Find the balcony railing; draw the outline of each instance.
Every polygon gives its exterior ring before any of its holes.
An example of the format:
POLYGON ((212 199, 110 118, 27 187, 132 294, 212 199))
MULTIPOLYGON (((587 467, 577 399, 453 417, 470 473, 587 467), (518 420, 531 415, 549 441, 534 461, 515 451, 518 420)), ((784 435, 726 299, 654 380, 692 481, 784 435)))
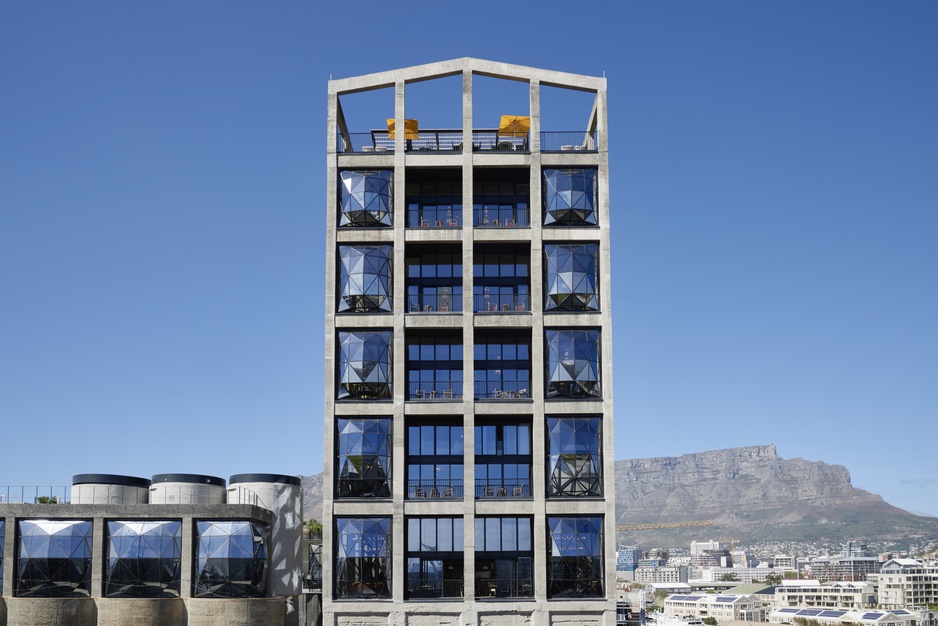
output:
MULTIPOLYGON (((420 129, 417 139, 405 140, 405 152, 460 153, 463 149, 463 132, 457 129, 420 129)), ((346 153, 386 154, 395 152, 395 139, 390 137, 386 129, 375 129, 370 132, 341 134, 337 135, 337 152, 346 153)), ((541 152, 595 152, 598 148, 597 135, 596 131, 541 131, 541 152)), ((480 129, 472 131, 472 149, 476 152, 528 152, 530 148, 528 134, 509 134, 499 133, 497 129, 480 129)))
POLYGON ((522 598, 533 597, 533 581, 531 578, 523 579, 497 579, 484 578, 476 580, 476 599, 497 598, 522 598))
POLYGON ((531 493, 530 480, 524 479, 513 480, 497 479, 476 479, 475 484, 475 499, 525 498, 531 498, 531 493))
POLYGON ((462 298, 461 294, 451 294, 447 295, 431 294, 408 295, 408 310, 412 313, 458 312, 462 312, 462 298))
POLYGON ((445 401, 461 399, 463 391, 463 385, 461 381, 447 381, 445 382, 428 382, 410 383, 408 387, 408 400, 418 400, 425 401, 430 400, 445 401))
POLYGON ((438 208, 423 207, 419 208, 409 208, 407 214, 407 228, 443 228, 450 229, 462 227, 462 210, 460 205, 456 207, 438 208))
POLYGON ((485 380, 475 379, 474 396, 476 400, 483 399, 506 400, 521 400, 530 398, 529 391, 530 386, 528 380, 509 381, 497 380, 485 380))
POLYGON ((464 594, 464 584, 463 579, 451 579, 447 580, 437 579, 425 579, 408 577, 407 588, 407 599, 414 599, 441 598, 461 598, 464 594))
POLYGON ((462 499, 464 495, 462 479, 440 479, 436 480, 407 480, 407 499, 462 499))
POLYGON ((529 296, 526 294, 486 294, 473 296, 474 312, 508 313, 526 312, 530 310, 529 305, 529 296))
POLYGON ((473 210, 473 223, 476 228, 501 228, 524 227, 530 226, 529 209, 506 206, 507 207, 485 208, 478 208, 473 210))
POLYGON ((591 152, 595 152, 598 148, 596 131, 587 132, 581 131, 550 131, 546 132, 541 132, 541 152, 565 152, 569 151, 578 152, 582 151, 591 152))
POLYGON ((0 503, 28 503, 67 504, 70 500, 70 486, 0 486, 0 503))

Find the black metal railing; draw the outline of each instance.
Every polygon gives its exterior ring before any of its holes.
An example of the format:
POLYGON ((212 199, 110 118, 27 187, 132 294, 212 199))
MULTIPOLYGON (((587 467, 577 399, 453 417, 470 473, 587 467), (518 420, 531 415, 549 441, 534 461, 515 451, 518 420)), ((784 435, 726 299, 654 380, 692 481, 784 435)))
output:
POLYGON ((408 387, 408 400, 453 400, 462 398, 463 389, 463 385, 462 381, 446 381, 442 382, 424 382, 410 383, 408 387))
POLYGON ((484 380, 476 379, 474 383, 474 399, 516 400, 530 398, 529 390, 530 386, 528 380, 509 381, 497 380, 484 380))
POLYGON ((407 588, 407 599, 414 599, 439 598, 452 598, 457 597, 461 598, 464 594, 464 583, 462 579, 425 579, 408 577, 407 588))
POLYGON ((545 132, 541 132, 541 144, 540 148, 542 152, 553 152, 580 151, 595 152, 598 148, 596 131, 549 131, 545 132))
MULTIPOLYGON (((70 486, 0 486, 0 503, 19 503, 64 504, 70 502, 70 486)), ((102 487, 102 491, 107 492, 107 487, 102 487)))
POLYGON ((475 479, 475 499, 504 498, 531 498, 531 492, 530 479, 475 479))
POLYGON ((533 579, 529 578, 523 579, 514 578, 510 579, 502 579, 482 578, 476 580, 476 599, 497 598, 522 598, 533 597, 533 579))
POLYGON ((449 229, 462 227, 462 211, 461 207, 444 208, 436 209, 438 208, 421 207, 423 208, 410 208, 407 212, 407 228, 447 228, 449 229))
POLYGON ((529 149, 529 138, 527 133, 501 133, 496 129, 487 129, 483 130, 474 130, 472 134, 473 147, 473 151, 518 152, 527 152, 529 149))
MULTIPOLYGON (((357 133, 337 134, 337 152, 345 153, 386 154, 395 150, 395 139, 389 136, 388 130, 374 130, 366 133, 357 133)), ((554 152, 579 151, 594 152, 598 150, 597 131, 544 131, 540 133, 541 152, 554 152)), ((443 152, 458 153, 463 150, 463 134, 461 130, 419 130, 417 139, 405 139, 405 152, 443 152)), ((472 150, 476 152, 528 152, 530 147, 528 134, 499 133, 498 129, 482 129, 472 131, 472 150)))
POLYGON ((525 294, 486 294, 474 296, 473 303, 475 312, 507 313, 512 312, 525 312, 530 311, 529 304, 529 295, 525 294))
POLYGON ((463 484, 463 479, 431 479, 427 480, 407 480, 407 499, 462 499, 464 495, 463 484))
POLYGON ((419 294, 408 296, 408 311, 412 313, 458 312, 462 312, 462 298, 461 294, 419 294))
POLYGON ((523 227, 530 226, 530 216, 528 208, 519 208, 507 206, 505 207, 496 207, 478 208, 473 210, 473 223, 475 227, 482 228, 502 228, 523 227))

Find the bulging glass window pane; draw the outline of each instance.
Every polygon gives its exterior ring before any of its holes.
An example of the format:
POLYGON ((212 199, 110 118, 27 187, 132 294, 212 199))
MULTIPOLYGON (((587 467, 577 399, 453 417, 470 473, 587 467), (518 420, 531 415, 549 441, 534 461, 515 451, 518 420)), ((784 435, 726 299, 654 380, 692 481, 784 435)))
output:
POLYGON ((104 587, 104 594, 108 597, 178 597, 180 590, 181 543, 181 521, 107 521, 107 546, 104 587))
POLYGON ((388 169, 378 171, 344 171, 340 173, 340 206, 339 225, 343 227, 388 227, 392 225, 393 203, 393 173, 388 169))
POLYGON ((336 517, 335 564, 335 597, 340 598, 389 598, 391 594, 391 519, 386 517, 363 518, 336 517))
POLYGON ((391 473, 391 418, 353 418, 336 420, 337 428, 336 497, 390 497, 391 473))
POLYGON ((584 169, 543 169, 544 226, 588 226, 597 224, 596 208, 597 198, 596 170, 591 168, 584 169))
POLYGON ((390 312, 392 308, 392 283, 393 249, 391 245, 339 245, 339 285, 338 312, 374 312, 379 311, 390 312))
POLYGON ((578 496, 602 496, 601 421, 599 417, 548 417, 546 421, 548 430, 547 471, 547 493, 549 497, 578 496))
POLYGON ((588 330, 546 330, 547 352, 547 397, 601 397, 599 350, 600 332, 597 328, 588 330))
POLYGON ((267 550, 269 530, 265 524, 245 520, 225 521, 204 521, 196 520, 197 541, 195 582, 193 596, 199 598, 227 598, 264 597, 267 585, 267 550))
POLYGON ((381 331, 359 330, 338 332, 339 362, 339 380, 338 399, 387 399, 391 397, 391 343, 392 331, 388 330, 381 331))
POLYGON ((602 516, 548 516, 547 520, 550 546, 548 558, 548 597, 604 597, 603 580, 603 555, 602 516))
POLYGON ((545 311, 594 311, 599 309, 597 281, 597 243, 585 244, 545 244, 544 249, 546 271, 545 278, 545 311))
POLYGON ((92 522, 84 520, 20 520, 17 547, 16 595, 20 597, 85 597, 90 595, 92 548, 92 522))

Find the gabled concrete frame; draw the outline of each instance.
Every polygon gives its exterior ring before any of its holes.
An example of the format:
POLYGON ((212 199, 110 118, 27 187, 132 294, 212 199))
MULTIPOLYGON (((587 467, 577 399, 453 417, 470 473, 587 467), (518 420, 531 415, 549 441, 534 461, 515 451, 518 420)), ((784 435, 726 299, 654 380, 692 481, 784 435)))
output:
POLYGON ((380 624, 420 623, 419 616, 461 615, 459 623, 513 623, 527 615, 532 625, 550 623, 558 619, 580 624, 613 624, 615 612, 615 530, 611 305, 608 158, 605 79, 469 58, 464 58, 328 82, 325 335, 325 383, 323 583, 324 624, 333 624, 342 615, 380 624), (338 153, 337 136, 349 134, 339 100, 342 95, 393 87, 397 128, 404 128, 406 84, 462 74, 462 133, 467 140, 472 134, 472 76, 477 75, 529 83, 530 87, 530 153, 472 152, 472 141, 464 140, 462 152, 405 153, 404 133, 397 133, 393 153, 338 153), (513 515, 533 516, 535 600, 479 602, 474 599, 474 529, 467 523, 465 529, 465 597, 460 601, 403 601, 406 575, 404 516, 435 515, 513 515), (463 417, 465 454, 464 483, 471 486, 474 476, 474 425, 477 415, 532 415, 532 500, 511 502, 475 501, 468 486, 463 501, 405 501, 405 414, 463 417), (465 348, 464 388, 472 390, 474 332, 481 328, 529 329, 532 336, 531 402, 473 402, 471 391, 460 401, 433 404, 404 401, 405 332, 442 327, 461 331, 465 348), (393 516, 392 601, 333 601, 333 516, 393 516), (603 414, 604 499, 545 499, 545 414, 603 414), (546 515, 604 515, 604 569, 606 598, 597 600, 546 600, 546 515), (333 500, 336 417, 391 415, 393 420, 393 482, 391 499, 365 501, 333 500), (544 327, 601 328, 603 400, 544 401, 544 327), (336 330, 348 328, 393 328, 393 402, 336 402, 336 330), (405 246, 413 242, 459 242, 463 257, 463 313, 406 315, 403 271, 405 246), (528 314, 473 314, 472 291, 473 248, 476 243, 496 244, 504 241, 531 245, 531 310, 528 314), (394 244, 393 314, 336 314, 336 245, 357 242, 394 244), (543 242, 599 241, 599 283, 601 312, 543 312, 543 242), (473 205, 473 167, 530 167, 531 228, 505 229, 475 229, 466 213, 473 205), (405 229, 403 176, 407 167, 462 168, 464 220, 461 229, 405 229), (541 167, 584 167, 597 168, 599 225, 587 228, 541 227, 541 167), (541 84, 596 94, 586 128, 597 133, 597 151, 540 153, 540 88, 541 84), (337 228, 338 173, 339 169, 394 169, 394 228, 337 228))

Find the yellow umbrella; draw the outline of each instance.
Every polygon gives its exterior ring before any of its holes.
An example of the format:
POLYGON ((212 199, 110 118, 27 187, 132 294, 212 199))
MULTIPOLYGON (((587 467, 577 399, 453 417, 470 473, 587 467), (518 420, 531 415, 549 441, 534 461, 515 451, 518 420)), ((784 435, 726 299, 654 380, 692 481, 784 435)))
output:
MULTIPOLYGON (((404 124, 405 140, 414 140, 419 139, 418 126, 418 120, 414 119, 405 119, 404 124)), ((388 137, 392 139, 395 138, 395 118, 387 118, 388 133, 388 137)))
POLYGON ((499 126, 498 134, 516 137, 526 136, 530 128, 530 116, 502 115, 499 126))

